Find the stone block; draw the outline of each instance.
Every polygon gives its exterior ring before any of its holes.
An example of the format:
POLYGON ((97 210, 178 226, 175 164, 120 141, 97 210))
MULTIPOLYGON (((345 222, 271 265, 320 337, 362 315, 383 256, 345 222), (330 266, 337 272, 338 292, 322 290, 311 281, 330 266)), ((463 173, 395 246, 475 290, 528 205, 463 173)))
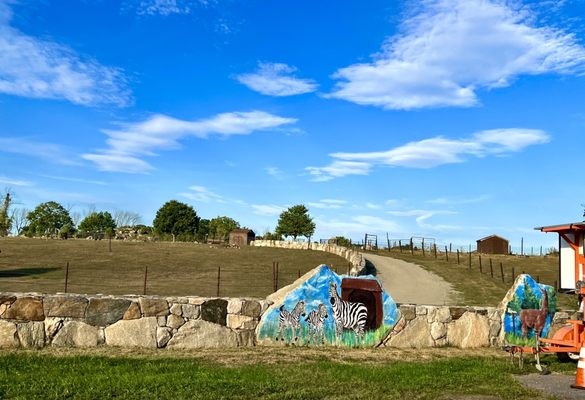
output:
POLYGON ((418 348, 431 347, 435 344, 431 337, 430 328, 426 316, 420 316, 409 322, 401 332, 391 338, 387 343, 388 346, 402 348, 418 348))
POLYGON ((128 308, 124 314, 123 316, 123 320, 128 320, 137 319, 141 318, 141 312, 140 307, 138 302, 131 302, 128 308))
POLYGON ((427 317, 429 322, 433 323, 436 322, 442 323, 446 323, 451 321, 451 313, 449 307, 444 306, 440 307, 434 307, 430 308, 427 317))
POLYGON ((173 304, 170 308, 170 313, 177 316, 182 316, 182 309, 181 304, 173 304))
POLYGON ((466 312, 457 320, 449 324, 447 335, 449 345, 461 348, 467 348, 486 347, 490 345, 489 337, 490 329, 489 323, 487 317, 473 312, 466 312))
POLYGON ((141 297, 139 300, 141 309, 142 311, 142 315, 146 317, 157 316, 164 316, 169 315, 169 308, 167 300, 161 299, 147 298, 141 297))
POLYGON ((46 316, 51 317, 84 318, 86 309, 88 305, 88 300, 89 299, 77 296, 48 296, 43 299, 44 312, 46 316))
POLYGON ((416 316, 427 315, 428 311, 428 310, 427 306, 416 306, 416 316))
POLYGON ((228 301, 223 299, 213 299, 204 302, 201 306, 201 318, 202 320, 225 326, 226 324, 227 311, 227 307, 228 301))
POLYGON ((16 300, 16 296, 9 294, 0 294, 0 304, 6 304, 10 305, 11 304, 16 300))
POLYGON ((68 321, 63 326, 56 334, 52 342, 52 346, 63 347, 94 347, 98 345, 99 333, 99 329, 95 327, 80 321, 68 321))
POLYGON ((227 327, 233 329, 254 330, 258 324, 258 321, 251 317, 243 315, 227 314, 227 327))
POLYGON ((400 311, 405 320, 409 321, 414 319, 415 317, 416 319, 416 306, 412 305, 400 305, 400 311))
POLYGON ((240 312, 242 315, 254 318, 259 318, 262 312, 262 306, 258 301, 252 300, 244 300, 242 305, 241 312, 240 312))
POLYGON ((431 325, 430 334, 431 332, 431 337, 436 341, 440 339, 445 337, 447 333, 447 327, 445 323, 439 322, 433 322, 431 325))
POLYGON ((189 321, 176 332, 167 344, 167 348, 182 349, 200 348, 237 347, 238 345, 237 333, 226 327, 206 321, 200 320, 189 321))
POLYGON ((63 324, 63 319, 58 317, 49 317, 44 319, 45 327, 45 333, 46 341, 49 342, 51 341, 58 331, 62 328, 63 324))
POLYGON ((240 299, 230 299, 228 303, 227 309, 227 313, 230 314, 240 314, 244 300, 240 299))
POLYGON ((158 316, 160 317, 156 317, 158 327, 165 327, 166 325, 166 319, 168 319, 164 316, 158 316))
POLYGON ((161 348, 165 347, 171 338, 171 333, 172 329, 167 327, 158 327, 157 330, 157 348, 161 348))
POLYGON ((196 305, 187 304, 183 304, 182 307, 182 314, 184 318, 192 320, 198 319, 200 316, 200 306, 196 305))
POLYGON ((166 326, 167 326, 173 329, 177 329, 182 326, 185 322, 185 320, 181 317, 177 315, 173 314, 172 314, 167 317, 166 326))
POLYGON ((45 319, 43 308, 43 303, 42 299, 33 297, 22 297, 16 299, 8 309, 4 313, 3 318, 8 319, 12 319, 20 321, 41 321, 45 319))
POLYGON ((253 330, 241 330, 237 332, 237 343, 238 347, 251 347, 256 345, 256 338, 255 331, 253 330))
POLYGON ((0 348, 11 348, 18 347, 19 341, 18 342, 17 329, 15 322, 4 321, 0 321, 0 348))
POLYGON ((106 326, 122 319, 131 304, 131 301, 126 299, 98 298, 91 298, 86 311, 86 322, 91 325, 96 326, 106 326))
POLYGON ((44 347, 45 339, 44 322, 28 322, 17 324, 17 333, 21 346, 25 348, 36 348, 38 349, 44 347))
POLYGON ((132 320, 121 320, 105 328, 105 343, 110 346, 130 347, 157 348, 157 322, 155 317, 144 317, 144 318, 132 320))
POLYGON ((450 307, 450 310, 451 318, 453 321, 458 320, 466 311, 467 313, 467 308, 465 307, 450 307))

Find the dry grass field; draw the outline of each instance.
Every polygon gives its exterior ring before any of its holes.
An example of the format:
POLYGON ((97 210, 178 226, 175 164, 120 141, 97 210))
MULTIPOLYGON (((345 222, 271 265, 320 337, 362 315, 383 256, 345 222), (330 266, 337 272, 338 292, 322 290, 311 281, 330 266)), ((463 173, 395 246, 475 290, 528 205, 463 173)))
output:
POLYGON ((69 261, 68 292, 76 293, 131 294, 142 294, 144 287, 144 274, 147 266, 147 294, 216 296, 218 267, 221 267, 220 278, 220 296, 264 297, 273 292, 272 262, 279 261, 279 287, 292 283, 298 276, 321 264, 333 265, 341 273, 347 271, 348 263, 345 259, 325 252, 251 247, 229 248, 189 243, 149 242, 150 243, 112 241, 112 252, 109 252, 108 241, 78 240, 52 240, 17 238, 1 238, 0 243, 0 291, 29 291, 51 293, 64 292, 65 266, 69 261))
MULTIPOLYGON (((397 248, 390 251, 380 249, 376 254, 394 257, 417 264, 437 274, 452 284, 455 290, 460 293, 461 304, 493 306, 498 304, 512 285, 512 272, 516 276, 522 273, 526 273, 546 284, 553 285, 558 281, 558 255, 538 256, 481 255, 481 272, 479 261, 480 254, 471 253, 471 268, 469 264, 469 253, 460 254, 459 263, 457 261, 457 254, 453 253, 437 252, 436 259, 433 252, 427 252, 423 255, 421 251, 415 251, 413 255, 406 249, 401 253, 397 248), (501 274, 502 269, 505 275, 503 281, 501 274), (492 267, 490 268, 490 258, 492 267)), ((575 310, 577 306, 575 296, 559 293, 557 296, 559 308, 575 310)))

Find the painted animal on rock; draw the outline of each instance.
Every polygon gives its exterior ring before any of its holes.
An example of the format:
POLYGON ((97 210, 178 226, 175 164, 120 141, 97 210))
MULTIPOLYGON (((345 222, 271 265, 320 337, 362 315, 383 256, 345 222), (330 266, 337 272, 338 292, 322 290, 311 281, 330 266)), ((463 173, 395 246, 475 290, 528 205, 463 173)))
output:
POLYGON ((335 282, 331 282, 329 287, 330 301, 335 322, 336 339, 340 341, 343 330, 353 330, 355 336, 356 344, 358 344, 360 337, 363 341, 366 321, 367 319, 367 309, 365 305, 361 303, 345 301, 341 299, 337 291, 337 285, 335 282))
POLYGON ((309 340, 313 338, 315 343, 318 343, 319 338, 323 345, 325 341, 325 336, 324 327, 325 319, 328 318, 328 313, 326 305, 321 303, 318 308, 314 310, 309 313, 305 320, 307 322, 309 334, 309 340))
POLYGON ((276 337, 277 342, 279 339, 285 340, 285 336, 286 330, 290 328, 293 342, 297 342, 301 329, 300 317, 305 315, 305 301, 299 301, 291 312, 285 309, 283 304, 280 308, 279 320, 278 329, 276 337))
POLYGON ((542 295, 542 301, 540 309, 524 309, 520 311, 520 319, 523 337, 526 338, 528 333, 528 329, 534 329, 535 335, 540 336, 545 326, 546 321, 548 313, 548 298, 546 290, 541 289, 542 295))

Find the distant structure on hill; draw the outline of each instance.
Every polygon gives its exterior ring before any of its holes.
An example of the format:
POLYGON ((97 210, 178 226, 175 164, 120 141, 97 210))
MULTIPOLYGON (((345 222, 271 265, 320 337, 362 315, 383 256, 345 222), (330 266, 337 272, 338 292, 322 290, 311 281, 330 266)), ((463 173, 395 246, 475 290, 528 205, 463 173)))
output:
POLYGON ((236 229, 231 231, 229 235, 229 244, 237 246, 245 246, 250 244, 250 242, 255 240, 255 234, 253 230, 247 229, 236 229))
POLYGON ((477 241, 477 252, 485 254, 509 254, 509 241, 506 239, 496 235, 491 235, 478 240, 477 241))

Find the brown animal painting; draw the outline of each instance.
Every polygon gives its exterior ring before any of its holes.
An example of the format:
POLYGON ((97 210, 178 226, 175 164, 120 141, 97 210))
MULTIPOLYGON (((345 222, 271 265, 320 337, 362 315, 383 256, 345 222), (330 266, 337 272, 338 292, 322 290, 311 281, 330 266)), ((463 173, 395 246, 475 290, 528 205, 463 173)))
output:
POLYGON ((547 294, 546 290, 541 289, 542 295, 542 301, 540 309, 525 309, 520 311, 520 319, 523 336, 525 339, 529 329, 534 329, 535 335, 540 336, 545 325, 548 313, 548 301, 547 294))

